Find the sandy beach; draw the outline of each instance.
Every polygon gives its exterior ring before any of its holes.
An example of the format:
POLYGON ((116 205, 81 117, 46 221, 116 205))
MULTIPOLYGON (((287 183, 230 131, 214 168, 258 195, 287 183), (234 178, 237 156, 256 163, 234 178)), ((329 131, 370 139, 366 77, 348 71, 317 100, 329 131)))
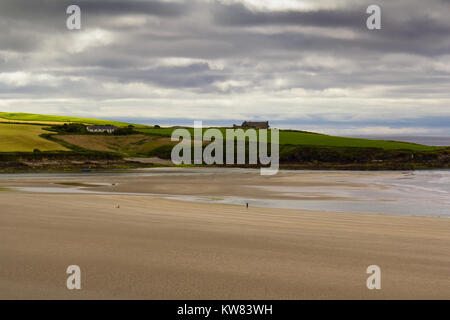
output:
MULTIPOLYGON (((160 196, 115 194, 38 193, 16 190, 11 192, 7 187, 40 187, 64 183, 60 188, 71 188, 67 183, 106 183, 85 188, 89 190, 140 193, 138 192, 205 195, 212 197, 237 194, 254 198, 271 196, 282 200, 296 195, 277 194, 251 185, 286 187, 316 181, 317 186, 326 187, 327 181, 305 173, 300 181, 292 175, 263 178, 255 174, 133 177, 84 177, 51 179, 47 178, 0 179, 0 299, 285 299, 450 299, 450 222, 449 218, 400 216, 392 215, 283 209, 213 203, 200 203, 168 199, 160 196), (79 265, 82 273, 82 290, 69 291, 66 287, 66 268, 70 265, 79 265), (366 286, 366 267, 376 264, 382 268, 382 290, 368 290, 366 286)), ((364 182, 348 182, 340 176, 327 184, 341 183, 340 187, 358 186, 364 188, 364 182)), ((384 187, 367 185, 368 189, 384 187)), ((318 193, 316 197, 331 197, 318 193)))

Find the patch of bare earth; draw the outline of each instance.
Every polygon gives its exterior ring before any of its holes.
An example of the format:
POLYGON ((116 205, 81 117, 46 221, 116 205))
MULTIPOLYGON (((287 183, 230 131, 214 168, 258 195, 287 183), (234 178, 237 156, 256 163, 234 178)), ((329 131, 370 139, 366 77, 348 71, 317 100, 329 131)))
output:
POLYGON ((170 139, 165 137, 154 137, 141 134, 135 134, 137 135, 117 136, 112 136, 100 135, 96 136, 92 135, 66 135, 58 136, 59 139, 74 145, 90 150, 129 153, 145 153, 160 146, 164 145, 170 142, 170 139))

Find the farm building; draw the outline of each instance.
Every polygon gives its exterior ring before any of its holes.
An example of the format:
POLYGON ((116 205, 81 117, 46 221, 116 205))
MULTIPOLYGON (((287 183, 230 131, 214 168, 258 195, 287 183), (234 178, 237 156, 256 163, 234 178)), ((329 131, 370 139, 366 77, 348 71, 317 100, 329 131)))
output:
POLYGON ((262 122, 254 122, 244 121, 241 126, 235 125, 232 127, 237 128, 246 128, 263 129, 267 129, 270 127, 268 121, 262 122))

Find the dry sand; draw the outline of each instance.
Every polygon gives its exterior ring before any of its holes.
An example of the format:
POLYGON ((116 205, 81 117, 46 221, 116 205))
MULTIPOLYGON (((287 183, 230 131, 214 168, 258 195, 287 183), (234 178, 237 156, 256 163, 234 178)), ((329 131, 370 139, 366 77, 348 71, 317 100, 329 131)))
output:
MULTIPOLYGON (((186 202, 146 196, 117 195, 45 194, 0 191, 0 299, 105 299, 345 299, 417 299, 450 299, 450 219, 440 218, 408 217, 367 214, 330 213, 295 210, 287 210, 186 202), (66 287, 66 268, 70 265, 80 265, 82 273, 82 290, 70 292, 66 287), (382 290, 368 290, 366 286, 366 268, 374 263, 382 269, 382 290)), ((207 190, 199 185, 194 181, 195 190, 207 190)), ((3 180, 0 187, 14 183, 3 180)), ((28 185, 45 183, 29 180, 28 185)), ((125 178, 118 187, 125 188, 125 178)), ((22 181, 15 181, 15 185, 25 185, 22 181)), ((224 192, 234 193, 225 188, 224 192)))

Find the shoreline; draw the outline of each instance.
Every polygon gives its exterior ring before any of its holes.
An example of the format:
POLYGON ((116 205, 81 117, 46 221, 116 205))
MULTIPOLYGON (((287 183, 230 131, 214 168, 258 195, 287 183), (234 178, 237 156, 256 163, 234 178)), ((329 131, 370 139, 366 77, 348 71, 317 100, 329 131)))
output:
POLYGON ((446 183, 450 178, 449 170, 395 171, 305 171, 281 170, 276 176, 260 176, 258 169, 204 168, 200 167, 182 168, 177 167, 112 170, 85 172, 65 172, 8 174, 0 175, 0 187, 4 192, 8 189, 15 192, 27 191, 37 194, 55 193, 64 194, 97 194, 135 196, 153 196, 213 204, 228 204, 247 205, 264 208, 312 210, 334 212, 381 214, 409 216, 441 217, 445 218, 450 217, 450 205, 447 199, 450 191, 446 183))
MULTIPOLYGON (((108 170, 158 168, 184 168, 188 167, 197 168, 231 168, 254 169, 259 169, 262 167, 254 166, 243 166, 233 165, 227 166, 205 165, 169 165, 166 160, 161 159, 161 161, 149 162, 141 162, 136 160, 130 161, 99 161, 72 163, 54 163, 32 162, 14 162, 12 163, 0 162, 0 174, 5 173, 59 172, 87 170, 108 170)), ((328 163, 316 164, 312 163, 308 164, 280 164, 279 170, 312 171, 365 171, 369 172, 388 171, 405 171, 428 170, 443 170, 450 169, 450 163, 446 162, 441 164, 435 164, 425 165, 422 163, 390 163, 382 164, 378 163, 366 164, 338 164, 328 163)))

